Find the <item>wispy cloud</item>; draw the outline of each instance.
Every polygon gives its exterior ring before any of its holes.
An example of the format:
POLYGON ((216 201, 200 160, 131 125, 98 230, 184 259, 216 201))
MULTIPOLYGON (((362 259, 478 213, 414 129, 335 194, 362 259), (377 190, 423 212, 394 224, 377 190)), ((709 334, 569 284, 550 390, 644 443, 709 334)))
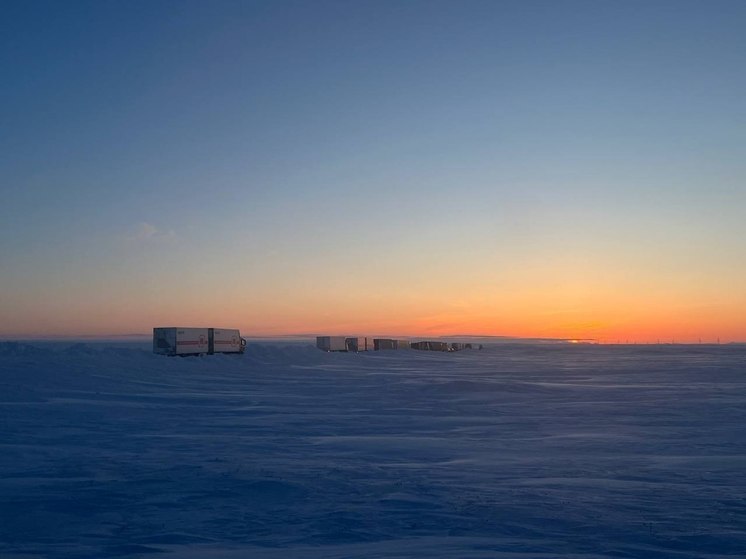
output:
POLYGON ((140 222, 134 226, 130 232, 125 236, 125 240, 129 242, 142 244, 174 242, 179 238, 173 230, 164 231, 159 229, 154 225, 146 222, 140 222))

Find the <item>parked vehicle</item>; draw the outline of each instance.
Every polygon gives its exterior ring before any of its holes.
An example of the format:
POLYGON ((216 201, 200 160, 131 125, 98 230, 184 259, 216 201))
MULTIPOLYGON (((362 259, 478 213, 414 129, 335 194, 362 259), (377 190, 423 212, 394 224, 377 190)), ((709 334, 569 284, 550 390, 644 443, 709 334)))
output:
POLYGON ((155 327, 153 331, 153 353, 167 355, 193 355, 223 353, 243 353, 247 341, 241 337, 238 329, 169 327, 155 327))

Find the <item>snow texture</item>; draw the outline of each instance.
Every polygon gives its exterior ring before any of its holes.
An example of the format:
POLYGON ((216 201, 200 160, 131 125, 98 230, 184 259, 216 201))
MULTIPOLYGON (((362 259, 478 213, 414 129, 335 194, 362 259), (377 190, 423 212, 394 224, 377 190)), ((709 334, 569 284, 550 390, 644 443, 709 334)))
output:
POLYGON ((7 558, 363 558, 713 558, 746 556, 746 349, 742 346, 643 346, 497 345, 451 354, 409 351, 325 354, 307 344, 277 343, 250 344, 245 355, 174 358, 152 355, 147 344, 105 343, 71 344, 0 342, 0 557, 7 558))

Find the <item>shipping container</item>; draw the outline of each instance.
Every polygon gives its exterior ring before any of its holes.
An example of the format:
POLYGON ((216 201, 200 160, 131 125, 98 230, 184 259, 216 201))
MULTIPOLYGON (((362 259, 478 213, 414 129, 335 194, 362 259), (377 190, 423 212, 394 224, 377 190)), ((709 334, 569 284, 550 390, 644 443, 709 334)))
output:
POLYGON ((421 350, 436 351, 449 351, 449 345, 447 342, 435 341, 422 341, 418 342, 414 342, 410 344, 411 349, 421 350))
POLYGON ((316 341, 316 347, 324 351, 331 352, 359 352, 368 350, 368 339, 364 337, 327 336, 317 336, 316 341))
POLYGON ((384 350, 393 350, 397 348, 396 340, 391 339, 387 339, 375 338, 373 341, 374 349, 375 351, 384 350))
POLYGON ((336 351, 348 351, 347 338, 344 336, 317 336, 316 341, 316 348, 329 352, 336 351))
POLYGON ((158 327, 153 329, 153 352, 157 354, 170 355, 192 355, 222 353, 243 353, 246 343, 237 329, 194 328, 174 327, 158 327))
POLYGON ((380 338, 374 338, 373 341, 373 348, 375 351, 386 350, 409 349, 410 345, 409 341, 405 340, 390 339, 380 338))
POLYGON ((239 330, 233 329, 217 329, 213 329, 213 353, 240 353, 244 351, 245 341, 241 338, 239 330))
POLYGON ((346 345, 348 351, 357 352, 368 351, 368 339, 365 337, 350 337, 346 339, 346 345))

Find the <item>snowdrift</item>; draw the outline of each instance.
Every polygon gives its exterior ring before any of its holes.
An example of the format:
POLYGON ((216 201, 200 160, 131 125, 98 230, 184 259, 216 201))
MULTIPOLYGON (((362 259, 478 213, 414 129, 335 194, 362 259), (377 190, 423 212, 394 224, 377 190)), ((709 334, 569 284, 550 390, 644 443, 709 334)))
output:
POLYGON ((357 557, 677 557, 688 558, 742 556, 746 544, 746 349, 735 346, 610 347, 501 345, 450 354, 411 351, 328 354, 301 343, 249 344, 244 355, 174 358, 152 355, 148 343, 6 343, 0 343, 0 557, 152 557, 357 557))

